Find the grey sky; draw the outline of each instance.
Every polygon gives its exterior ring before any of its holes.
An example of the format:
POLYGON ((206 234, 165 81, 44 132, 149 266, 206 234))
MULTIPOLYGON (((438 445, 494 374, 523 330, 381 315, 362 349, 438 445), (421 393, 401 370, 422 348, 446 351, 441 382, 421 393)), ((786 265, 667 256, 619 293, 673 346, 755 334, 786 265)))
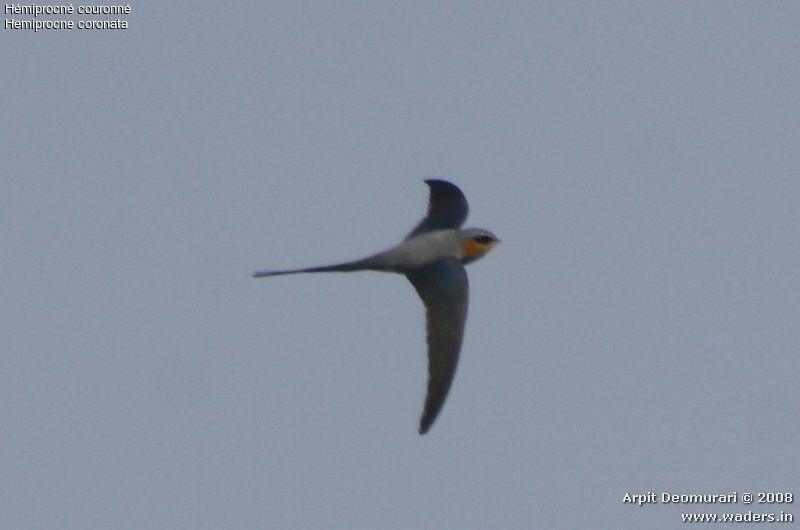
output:
POLYGON ((800 242, 800 4, 793 2, 288 2, 146 2, 133 3, 127 31, 0 31, 3 105, 0 150, 4 163, 0 201, 0 336, 0 529, 383 528, 681 528, 681 512, 800 512, 794 505, 623 505, 625 492, 697 493, 787 491, 799 495, 800 242), (504 243, 470 267, 471 305, 461 363, 448 401, 429 435, 417 435, 426 371, 422 304, 405 278, 375 273, 250 279, 252 270, 322 264, 363 256, 399 241, 424 214, 427 177, 449 178, 463 189, 472 205, 468 225, 492 229, 504 243))

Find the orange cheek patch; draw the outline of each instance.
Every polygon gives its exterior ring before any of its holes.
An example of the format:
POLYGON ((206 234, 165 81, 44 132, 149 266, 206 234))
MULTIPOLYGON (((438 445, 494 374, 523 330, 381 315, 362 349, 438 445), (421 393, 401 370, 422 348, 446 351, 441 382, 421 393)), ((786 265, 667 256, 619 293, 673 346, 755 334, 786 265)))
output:
POLYGON ((480 254, 484 251, 484 247, 480 244, 473 240, 469 239, 462 243, 462 247, 466 255, 472 257, 480 254))

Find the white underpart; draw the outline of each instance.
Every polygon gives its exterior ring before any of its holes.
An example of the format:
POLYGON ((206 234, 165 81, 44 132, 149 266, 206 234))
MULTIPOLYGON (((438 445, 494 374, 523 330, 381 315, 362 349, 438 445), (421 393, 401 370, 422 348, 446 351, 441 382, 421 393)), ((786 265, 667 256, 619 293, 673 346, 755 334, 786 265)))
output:
POLYGON ((392 269, 415 269, 446 257, 454 257, 460 260, 463 256, 463 252, 458 231, 453 229, 448 229, 419 234, 376 256, 380 260, 392 269))

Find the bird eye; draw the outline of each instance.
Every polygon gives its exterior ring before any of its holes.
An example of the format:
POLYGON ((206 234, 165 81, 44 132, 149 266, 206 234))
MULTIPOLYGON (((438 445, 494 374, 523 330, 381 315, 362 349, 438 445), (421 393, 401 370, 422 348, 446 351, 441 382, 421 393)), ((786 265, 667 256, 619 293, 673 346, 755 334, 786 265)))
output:
POLYGON ((493 241, 493 238, 489 236, 485 235, 481 235, 476 237, 473 240, 481 244, 487 244, 493 241))

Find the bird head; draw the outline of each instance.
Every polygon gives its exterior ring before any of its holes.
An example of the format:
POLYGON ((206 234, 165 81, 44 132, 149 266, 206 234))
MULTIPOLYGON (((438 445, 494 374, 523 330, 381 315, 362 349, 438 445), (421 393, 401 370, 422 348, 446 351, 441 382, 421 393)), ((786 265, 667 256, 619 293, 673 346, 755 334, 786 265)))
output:
POLYGON ((476 260, 484 255, 501 240, 488 230, 476 228, 461 230, 460 237, 462 252, 462 263, 469 263, 476 260))

